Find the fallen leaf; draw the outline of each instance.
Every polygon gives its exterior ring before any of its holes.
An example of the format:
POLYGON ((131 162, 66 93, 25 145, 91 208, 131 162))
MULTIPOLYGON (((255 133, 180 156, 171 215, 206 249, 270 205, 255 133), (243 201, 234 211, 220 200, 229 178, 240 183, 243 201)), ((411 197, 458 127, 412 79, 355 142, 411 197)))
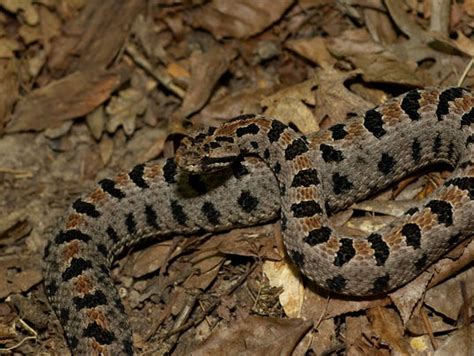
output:
POLYGON ((123 46, 128 35, 129 29, 136 16, 146 8, 146 2, 139 0, 120 1, 110 0, 88 1, 85 7, 78 16, 65 24, 62 31, 63 35, 55 39, 49 57, 48 65, 54 72, 69 73, 77 70, 106 69, 116 57, 123 46))
POLYGON ((207 29, 218 39, 225 37, 247 38, 262 31, 282 16, 286 10, 293 2, 293 0, 282 0, 278 1, 268 0, 261 0, 257 1, 249 0, 237 0, 233 1, 221 0, 215 0, 197 9, 193 14, 193 23, 195 27, 201 27, 207 29))
POLYGON ((120 91, 117 95, 112 97, 105 110, 108 115, 109 115, 106 126, 108 133, 114 133, 122 125, 125 134, 129 136, 132 135, 135 130, 137 116, 143 116, 148 106, 146 93, 136 88, 131 87, 120 91))
POLYGON ((283 288, 283 292, 279 294, 279 299, 286 315, 292 318, 301 317, 301 310, 305 294, 305 290, 301 276, 298 272, 296 272, 290 261, 265 261, 263 265, 263 271, 268 279, 269 283, 272 287, 283 288))
POLYGON ((423 86, 423 84, 427 82, 426 78, 421 77, 416 70, 417 66, 415 62, 403 62, 398 59, 392 54, 386 52, 381 54, 369 54, 354 56, 350 60, 361 70, 364 81, 368 82, 387 83, 396 83, 399 85, 405 85, 415 87, 423 86))
POLYGON ((276 118, 287 124, 292 123, 296 125, 300 131, 305 134, 319 131, 319 125, 308 105, 315 105, 313 89, 317 84, 317 80, 313 78, 306 81, 285 88, 265 98, 261 102, 261 106, 266 106, 265 115, 276 118))
POLYGON ((213 89, 218 80, 227 69, 231 61, 237 54, 234 50, 216 46, 214 46, 209 51, 204 53, 198 52, 194 52, 191 56, 191 77, 188 88, 181 107, 175 116, 181 119, 199 110, 209 99, 213 89))
POLYGON ((267 317, 251 316, 244 318, 240 318, 235 321, 228 327, 222 327, 216 328, 209 338, 192 350, 190 354, 194 356, 218 354, 253 355, 257 356, 280 355, 290 355, 296 345, 304 334, 311 328, 312 324, 301 319, 283 319, 267 317))
MULTIPOLYGON (((221 269, 222 264, 225 262, 225 258, 223 256, 215 255, 213 256, 209 256, 194 262, 192 268, 199 272, 194 274, 187 279, 183 285, 186 288, 191 290, 195 289, 206 290, 213 281, 215 280, 221 269)), ((194 258, 197 259, 201 256, 199 254, 195 254, 194 258)))
POLYGON ((7 132, 15 132, 32 130, 38 131, 51 127, 57 127, 65 120, 70 120, 88 114, 99 105, 110 97, 111 92, 115 89, 123 82, 126 73, 122 73, 115 71, 90 70, 83 72, 76 72, 39 89, 33 91, 29 94, 23 97, 17 104, 9 122, 6 128, 7 132))
POLYGON ((250 88, 234 92, 221 98, 212 101, 207 105, 203 109, 197 116, 193 118, 194 123, 207 126, 218 126, 229 119, 243 114, 256 113, 261 113, 262 111, 261 101, 264 97, 264 95, 268 94, 269 89, 265 88, 250 88))
POLYGON ((464 0, 462 6, 465 12, 470 16, 474 16, 474 0, 464 0))
POLYGON ((420 301, 426 291, 426 288, 433 275, 432 269, 424 272, 412 281, 403 287, 396 290, 389 295, 400 314, 403 324, 406 324, 413 314, 415 310, 416 306, 420 301))
POLYGON ((393 23, 387 13, 373 8, 367 7, 362 10, 365 24, 373 40, 377 43, 385 45, 393 43, 397 40, 397 34, 393 25, 393 23))
POLYGON ((15 57, 15 51, 19 50, 20 48, 20 44, 15 40, 10 38, 2 37, 0 39, 0 58, 10 59, 15 57))
POLYGON ((468 356, 472 356, 474 341, 474 328, 471 323, 450 334, 439 347, 433 355, 440 356, 445 355, 468 356))
POLYGON ((402 354, 409 355, 410 353, 410 347, 407 341, 403 337, 404 330, 400 319, 394 310, 388 309, 389 308, 376 307, 368 310, 367 313, 372 329, 384 342, 388 343, 391 349, 395 352, 402 354))
POLYGON ((0 129, 1 134, 4 126, 7 121, 15 103, 18 99, 19 91, 19 85, 18 76, 16 73, 16 66, 13 60, 0 59, 0 129))
POLYGON ((340 36, 329 38, 326 41, 326 46, 330 53, 337 57, 351 57, 352 55, 373 54, 385 51, 384 47, 379 44, 374 42, 366 29, 357 29, 353 30, 344 31, 340 36))
POLYGON ((0 0, 0 6, 3 7, 12 13, 19 14, 25 20, 27 24, 33 26, 37 24, 39 20, 39 17, 36 8, 33 4, 32 0, 0 0))
POLYGON ((14 293, 19 293, 26 292, 35 285, 41 282, 43 278, 42 272, 38 267, 38 263, 31 264, 31 258, 14 256, 10 257, 5 256, 0 262, 0 274, 3 278, 0 278, 0 300, 14 293))
POLYGON ((474 289, 471 287, 474 286, 474 269, 471 268, 461 273, 439 285, 427 291, 424 301, 426 302, 424 303, 437 312, 453 320, 457 320, 460 311, 463 304, 463 295, 461 292, 461 283, 463 283, 467 286, 466 291, 466 297, 468 301, 474 297, 474 289))
POLYGON ((346 118, 348 113, 355 113, 364 111, 372 107, 373 105, 350 91, 343 85, 344 81, 357 75, 361 71, 341 72, 335 69, 317 70, 318 86, 316 93, 316 106, 315 115, 317 122, 321 122, 325 118, 329 119, 329 124, 338 122, 346 118))
POLYGON ((134 254, 133 258, 134 260, 132 272, 132 276, 137 278, 148 274, 156 271, 162 267, 165 262, 170 250, 171 246, 171 241, 164 241, 164 242, 151 246, 144 250, 138 252, 134 254))
POLYGON ((321 37, 315 37, 311 38, 306 38, 286 41, 285 46, 294 51, 300 55, 310 60, 316 64, 323 68, 330 68, 336 63, 336 59, 331 55, 327 49, 326 44, 326 40, 321 37))

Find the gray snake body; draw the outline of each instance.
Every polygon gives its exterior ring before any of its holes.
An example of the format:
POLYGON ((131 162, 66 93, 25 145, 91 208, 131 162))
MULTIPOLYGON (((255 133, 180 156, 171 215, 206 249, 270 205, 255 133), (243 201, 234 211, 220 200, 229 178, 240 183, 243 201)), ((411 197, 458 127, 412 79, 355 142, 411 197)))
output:
POLYGON ((158 239, 174 234, 221 230, 268 221, 276 217, 281 207, 281 226, 288 254, 303 273, 319 285, 334 292, 358 296, 384 293, 409 281, 474 231, 474 97, 464 88, 413 90, 357 117, 306 138, 278 121, 250 115, 198 135, 192 140, 184 140, 176 158, 149 165, 138 165, 130 173, 100 181, 97 189, 74 203, 61 230, 51 239, 45 250, 45 281, 46 293, 63 327, 69 345, 74 354, 133 354, 133 348, 128 320, 110 276, 110 265, 118 254, 138 241, 151 236, 158 239), (410 172, 436 162, 444 162, 456 167, 451 177, 429 197, 409 210, 392 224, 362 240, 339 235, 328 221, 327 212, 337 210, 389 184, 410 172), (239 162, 238 157, 256 153, 263 161, 252 157, 239 162), (219 175, 205 171, 219 170, 219 175))

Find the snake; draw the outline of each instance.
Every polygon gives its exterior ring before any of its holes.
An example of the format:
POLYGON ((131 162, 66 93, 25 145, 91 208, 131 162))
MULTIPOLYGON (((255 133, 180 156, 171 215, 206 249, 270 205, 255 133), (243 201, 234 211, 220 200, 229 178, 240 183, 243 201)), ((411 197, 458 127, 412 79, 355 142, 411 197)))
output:
POLYGON ((47 242, 44 253, 44 277, 45 293, 64 331, 68 346, 73 354, 114 355, 134 355, 130 323, 110 272, 113 262, 133 245, 146 240, 161 241, 175 235, 186 235, 227 230, 237 227, 259 224, 279 218, 284 244, 293 263, 309 280, 332 293, 359 297, 385 294, 409 282, 442 256, 474 233, 474 97, 468 89, 458 87, 414 89, 364 113, 305 136, 292 125, 260 115, 248 114, 184 138, 174 157, 137 165, 129 172, 99 181, 95 189, 74 201, 57 230, 47 242), (449 164, 453 169, 451 176, 433 192, 386 226, 362 238, 347 236, 337 231, 328 216, 420 169, 438 163, 449 164))

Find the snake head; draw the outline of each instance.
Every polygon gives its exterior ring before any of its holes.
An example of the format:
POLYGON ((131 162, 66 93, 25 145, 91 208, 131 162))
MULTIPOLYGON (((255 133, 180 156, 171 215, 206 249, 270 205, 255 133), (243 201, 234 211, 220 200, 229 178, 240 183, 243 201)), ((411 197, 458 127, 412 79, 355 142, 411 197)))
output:
POLYGON ((201 133, 193 138, 186 137, 182 140, 175 157, 177 165, 186 171, 196 173, 216 171, 230 165, 241 153, 239 148, 230 136, 218 134, 219 129, 215 130, 214 128, 205 133, 201 133))

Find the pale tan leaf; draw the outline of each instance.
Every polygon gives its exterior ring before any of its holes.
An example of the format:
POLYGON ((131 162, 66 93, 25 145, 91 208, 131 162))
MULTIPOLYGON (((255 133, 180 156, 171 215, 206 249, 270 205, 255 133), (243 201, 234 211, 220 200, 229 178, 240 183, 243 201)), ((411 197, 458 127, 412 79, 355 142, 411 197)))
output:
POLYGON ((279 298, 281 305, 282 305, 286 315, 290 317, 301 317, 301 310, 304 298, 304 293, 305 291, 301 276, 288 261, 278 261, 274 262, 270 261, 266 261, 263 265, 263 271, 268 279, 271 286, 276 287, 283 287, 283 292, 279 294, 279 298))
POLYGON ((308 105, 315 105, 313 89, 317 84, 316 77, 305 81, 285 88, 265 98, 261 101, 261 105, 267 107, 265 115, 276 118, 287 124, 291 122, 297 126, 303 133, 311 133, 319 131, 319 125, 308 105))
POLYGON ((462 6, 465 12, 470 16, 474 16, 474 0, 464 0, 462 6))
POLYGON ((9 38, 4 37, 0 38, 0 58, 11 59, 9 58, 14 58, 15 54, 14 53, 15 51, 20 49, 20 47, 19 43, 15 40, 10 38, 9 38))
POLYGON ((287 41, 285 44, 286 47, 292 50, 302 56, 308 59, 323 68, 332 67, 336 63, 336 59, 331 55, 327 49, 324 38, 320 37, 315 37, 311 38, 306 38, 287 41))

